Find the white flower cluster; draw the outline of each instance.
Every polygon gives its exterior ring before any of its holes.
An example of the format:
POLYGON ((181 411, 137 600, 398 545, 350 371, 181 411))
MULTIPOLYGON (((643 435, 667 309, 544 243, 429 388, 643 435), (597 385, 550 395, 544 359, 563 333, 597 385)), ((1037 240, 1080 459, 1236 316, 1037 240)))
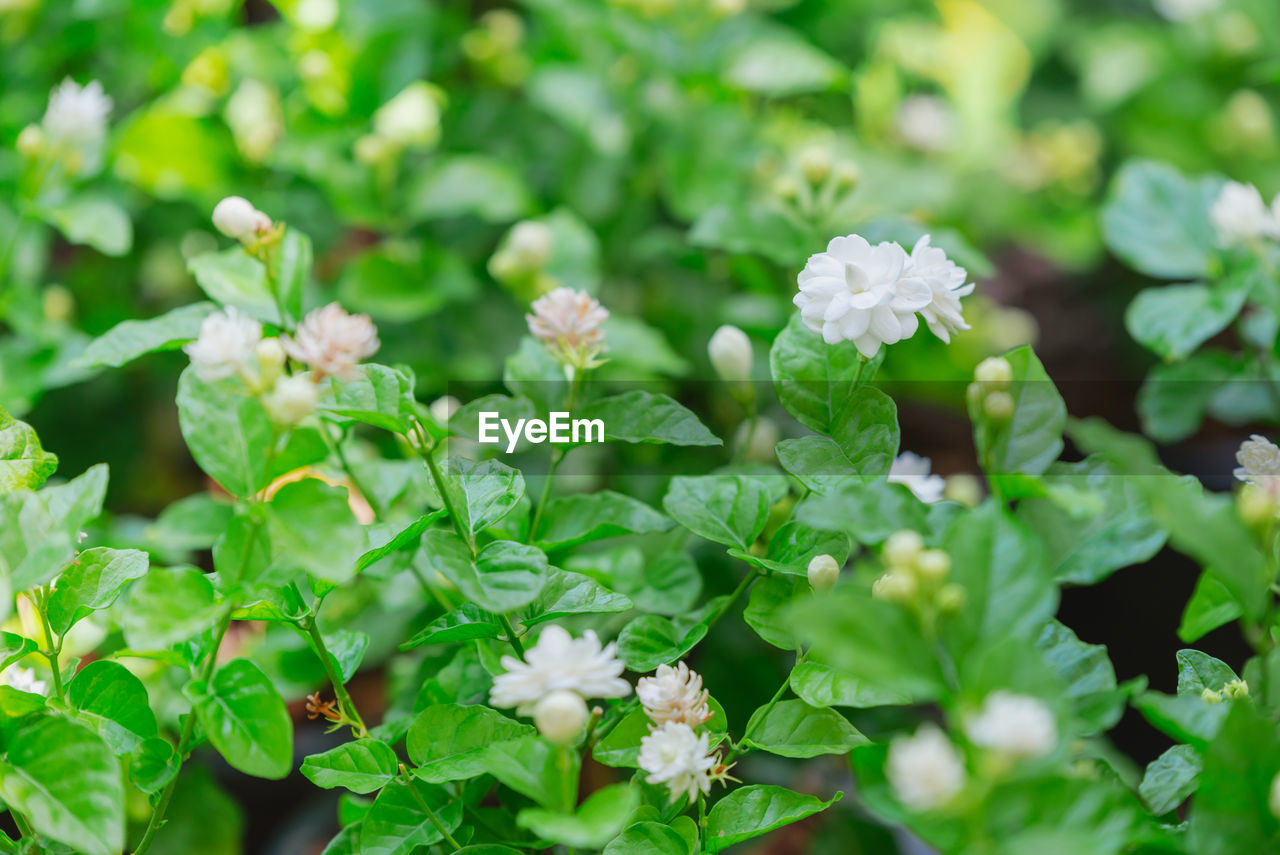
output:
POLYGON ((904 484, 921 502, 932 503, 941 500, 946 484, 945 479, 938 475, 932 473, 930 458, 921 456, 909 451, 904 451, 898 455, 892 463, 887 476, 888 483, 904 484))
POLYGON ((950 555, 942 549, 925 549, 922 536, 918 532, 908 529, 896 532, 885 541, 881 555, 886 571, 873 582, 872 593, 876 598, 922 609, 927 614, 946 614, 954 611, 964 604, 965 592, 959 585, 946 582, 952 567, 950 555))
POLYGON ((581 639, 575 639, 562 626, 550 625, 543 630, 535 646, 526 651, 524 662, 512 656, 505 656, 500 660, 506 672, 495 677, 489 699, 496 708, 515 708, 520 715, 532 715, 541 734, 559 743, 569 743, 580 734, 588 719, 585 698, 622 698, 631 692, 631 685, 620 676, 626 667, 616 656, 616 645, 613 641, 603 646, 594 631, 587 630, 581 639))
POLYGON ((946 805, 965 787, 967 776, 962 757, 948 737, 935 725, 923 725, 912 736, 896 738, 890 745, 887 757, 886 775, 899 801, 911 810, 919 812, 934 810, 946 805))
POLYGON ((1054 715, 1044 703, 1036 698, 999 689, 988 695, 979 711, 965 719, 965 733, 973 744, 1012 758, 1031 758, 1048 754, 1058 743, 1058 730, 1054 715))
POLYGON ((260 323, 233 307, 229 307, 224 310, 212 313, 203 320, 197 339, 183 347, 200 379, 206 382, 215 382, 234 375, 247 377, 252 367, 255 348, 262 339, 262 327, 260 323))
POLYGON ((1227 182, 1220 191, 1209 211, 1210 220, 1220 244, 1226 247, 1238 246, 1266 238, 1280 238, 1280 194, 1274 199, 1269 209, 1256 186, 1235 182, 1227 182))
POLYGON ((641 742, 638 762, 651 783, 665 783, 673 802, 685 795, 691 800, 709 793, 713 780, 723 780, 728 770, 712 750, 709 732, 696 730, 711 718, 708 693, 702 686, 702 677, 681 661, 674 667, 661 664, 653 676, 638 680, 636 691, 646 714, 654 724, 641 742))
POLYGON ((41 125, 51 142, 79 146, 97 144, 106 135, 107 119, 114 104, 98 81, 92 81, 82 87, 68 77, 52 91, 41 125))
POLYGON ((531 306, 532 313, 525 316, 531 333, 545 343, 552 355, 568 366, 580 369, 598 365, 596 358, 606 349, 603 326, 610 313, 596 300, 587 293, 561 287, 534 301, 531 306))
POLYGON ((832 238, 825 252, 812 255, 798 277, 799 292, 792 301, 800 308, 802 320, 810 329, 821 334, 829 345, 851 340, 866 359, 875 356, 881 347, 911 337, 917 330, 920 316, 938 338, 949 342, 951 333, 969 328, 963 318, 960 298, 973 292, 974 283, 966 284, 967 274, 939 249, 930 245, 930 236, 920 237, 909 256, 898 244, 885 241, 873 246, 859 235, 832 238))

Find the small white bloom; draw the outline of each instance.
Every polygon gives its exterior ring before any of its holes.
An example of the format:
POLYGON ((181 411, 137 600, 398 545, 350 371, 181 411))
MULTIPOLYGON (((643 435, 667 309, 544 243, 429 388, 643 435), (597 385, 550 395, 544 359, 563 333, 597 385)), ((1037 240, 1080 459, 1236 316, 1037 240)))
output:
POLYGON ((636 684, 636 693, 650 719, 659 724, 668 721, 681 722, 695 728, 708 720, 712 714, 708 705, 709 693, 702 686, 702 677, 683 662, 679 662, 674 668, 668 665, 660 665, 653 676, 641 678, 636 684))
POLYGON ((991 389, 1006 389, 1012 381, 1013 374, 1011 365, 1006 358, 997 356, 984 359, 975 367, 974 376, 976 381, 991 389))
POLYGON ((885 541, 882 553, 886 564, 895 567, 908 567, 913 566, 924 547, 923 537, 916 531, 908 529, 904 529, 894 533, 885 541))
POLYGON ((933 503, 941 500, 945 485, 945 479, 938 475, 932 473, 930 459, 905 450, 892 463, 888 475, 888 482, 903 484, 922 502, 933 503))
POLYGON ((840 566, 834 557, 828 554, 819 554, 810 561, 807 567, 807 577, 812 588, 817 591, 828 591, 834 588, 838 580, 840 570, 840 566))
POLYGON ((727 382, 742 382, 750 379, 753 365, 753 352, 750 340, 742 330, 735 326, 726 324, 719 327, 708 341, 708 355, 713 366, 720 378, 727 382))
POLYGON ((1220 7, 1223 0, 1153 0, 1156 11, 1168 20, 1177 21, 1188 20, 1202 16, 1220 7))
POLYGON ((1264 237, 1275 237, 1280 233, 1276 219, 1265 204, 1257 187, 1237 182, 1227 182, 1222 188, 1210 209, 1210 219, 1220 243, 1225 246, 1234 246, 1264 237))
POLYGON ((461 407, 461 402, 455 397, 451 395, 445 395, 434 400, 429 406, 429 412, 432 418, 437 424, 444 426, 461 407))
POLYGON ((612 642, 602 646, 596 632, 588 630, 581 639, 575 639, 563 627, 552 625, 544 629, 535 646, 527 650, 524 662, 510 656, 503 656, 501 663, 507 672, 494 678, 489 701, 496 707, 516 707, 521 714, 528 714, 546 694, 561 689, 575 692, 585 698, 610 698, 623 697, 630 693, 631 686, 620 677, 626 666, 616 658, 616 644, 612 642))
POLYGON ((278 424, 289 426, 298 424, 315 412, 318 401, 318 392, 314 383, 308 378, 302 375, 294 375, 279 378, 271 390, 263 396, 263 405, 271 419, 278 424))
POLYGON ((930 245, 930 235, 920 237, 913 249, 902 277, 921 282, 929 289, 932 300, 919 311, 929 328, 938 338, 949 343, 952 332, 971 329, 963 318, 960 298, 971 294, 975 287, 974 283, 966 284, 967 274, 965 269, 960 267, 948 258, 944 250, 930 245))
POLYGON ((667 721, 652 729, 641 741, 638 762, 651 783, 666 783, 673 802, 685 794, 692 800, 700 794, 709 794, 711 782, 710 772, 719 762, 710 752, 710 735, 705 732, 698 734, 686 723, 674 721, 667 721))
POLYGON ((96 143, 105 136, 107 120, 113 105, 112 99, 106 95, 102 86, 98 81, 92 81, 82 87, 68 77, 52 91, 42 122, 43 128, 53 142, 62 142, 80 145, 96 143))
POLYGON ((956 137, 956 124, 953 112, 946 100, 936 96, 918 94, 907 97, 899 108, 896 120, 897 132, 907 144, 921 151, 932 152, 946 151, 954 146, 956 137))
POLYGON ((523 271, 542 269, 551 260, 554 244, 554 235, 550 227, 545 223, 527 219, 516 224, 509 233, 504 249, 509 254, 512 265, 523 271))
POLYGON ((574 741, 582 732, 590 715, 584 700, 577 692, 562 689, 550 692, 541 698, 536 704, 533 711, 533 720, 540 733, 549 740, 558 744, 568 744, 574 741))
POLYGON ((584 353, 595 353, 604 348, 604 333, 602 327, 610 313, 587 293, 562 286, 531 303, 532 314, 525 315, 531 333, 565 356, 584 353))
POLYGON ((432 89, 427 83, 416 82, 409 85, 376 111, 373 118, 376 134, 403 146, 430 146, 438 141, 440 134, 440 108, 432 89))
POLYGON ((215 207, 212 214, 212 221, 216 228, 225 235, 241 241, 246 241, 270 228, 271 220, 267 215, 257 210, 248 200, 238 196, 232 196, 222 199, 215 207))
POLYGON ((1258 487, 1272 494, 1280 491, 1280 447, 1260 435, 1252 435, 1250 439, 1242 443, 1236 455, 1238 465, 1233 474, 1236 479, 1258 487))
POLYGON ((908 261, 905 251, 895 243, 885 242, 873 246, 857 234, 832 239, 825 252, 812 255, 798 277, 799 292, 792 301, 800 308, 802 320, 811 330, 821 333, 828 345, 851 340, 867 359, 875 355, 882 344, 892 344, 913 335, 918 326, 917 312, 930 304, 933 294, 923 280, 901 278, 908 261))
POLYGON ((929 811, 943 806, 963 789, 967 778, 962 758, 946 735, 934 725, 923 725, 913 736, 896 738, 890 745, 887 758, 886 774, 898 798, 905 806, 914 811, 929 811))
POLYGON ((201 380, 211 383, 247 370, 262 335, 262 324, 233 307, 229 307, 224 310, 212 313, 203 320, 197 340, 187 344, 183 348, 201 380))
POLYGON ((48 684, 44 681, 37 679, 33 670, 14 665, 4 670, 0 675, 0 684, 5 685, 19 691, 41 695, 48 695, 48 684))
POLYGON ((1004 754, 1017 757, 1035 757, 1044 755, 1056 746, 1058 739, 1057 723, 1050 709, 1037 698, 1001 690, 988 695, 979 711, 965 719, 965 732, 974 744, 1004 754))
POLYGON ((356 368, 359 362, 375 353, 380 346, 376 328, 367 314, 351 315, 335 302, 308 313, 293 336, 283 338, 284 348, 291 357, 309 366, 319 379, 330 375, 345 380, 357 379, 360 375, 356 368))

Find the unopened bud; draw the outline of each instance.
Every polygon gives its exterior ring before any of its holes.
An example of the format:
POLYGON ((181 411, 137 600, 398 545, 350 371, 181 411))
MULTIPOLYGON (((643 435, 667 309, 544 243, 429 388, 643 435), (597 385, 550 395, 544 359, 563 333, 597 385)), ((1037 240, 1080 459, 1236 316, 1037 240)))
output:
POLYGON ((440 133, 440 107, 434 89, 428 84, 420 81, 412 83, 376 111, 374 115, 374 127, 377 134, 401 146, 429 146, 438 141, 440 133))
POLYGON ((828 591, 835 587, 839 577, 840 567, 835 558, 828 554, 819 554, 810 561, 807 568, 808 579, 813 589, 821 592, 828 591))
POLYGON ((42 293, 42 307, 45 317, 50 321, 56 323, 64 323, 71 320, 75 309, 75 300, 71 291, 64 286, 55 284, 47 287, 42 293))
POLYGON ((738 327, 726 324, 719 327, 709 339, 707 347, 710 360, 719 377, 726 382, 742 382, 750 379, 753 362, 753 353, 751 343, 747 335, 738 327))
POLYGON ((1011 383, 1013 375, 1012 367, 1005 357, 990 357, 980 362, 976 367, 974 373, 975 380, 991 390, 998 390, 1006 388, 1011 383))
POLYGON ((861 170, 856 164, 850 161, 842 161, 835 167, 835 181, 838 188, 842 190, 849 190, 856 186, 861 177, 861 170))
POLYGON ((212 216, 213 225, 225 235, 244 242, 249 240, 270 228, 271 222, 269 217, 256 209, 247 199, 237 196, 223 198, 215 207, 212 216))
POLYGON ((994 421, 1005 421, 1013 417, 1016 406, 1013 398, 1008 392, 996 391, 987 395, 983 400, 983 413, 990 419, 994 421))
POLYGON ((354 153, 357 160, 367 166, 376 166, 394 157, 400 149, 397 145, 385 137, 375 133, 359 136, 354 145, 354 153))
POLYGON ((952 614, 962 609, 968 599, 965 589, 958 584, 952 583, 943 586, 937 593, 935 597, 935 605, 942 614, 952 614))
POLYGON ((285 426, 297 425, 315 412, 318 401, 318 392, 314 383, 302 374, 279 378, 271 390, 263 396, 263 405, 271 419, 278 424, 285 426))
POLYGON ((932 584, 940 584, 950 572, 951 566, 950 555, 941 549, 928 549, 922 551, 916 559, 915 564, 917 572, 921 579, 932 584))
POLYGON ((913 530, 901 530, 891 535, 885 542, 883 550, 883 558, 888 565, 899 567, 907 567, 912 565, 920 554, 924 547, 923 538, 919 533, 913 530))
POLYGON ((1277 506, 1275 499, 1269 491, 1254 485, 1245 485, 1237 495, 1237 511, 1240 517, 1246 524, 1257 525, 1270 522, 1275 519, 1280 510, 1277 506))
POLYGON ((42 128, 37 124, 28 124, 20 133, 16 141, 16 149, 22 156, 33 159, 39 156, 44 152, 46 145, 46 137, 42 128))
POLYGON ((873 583, 872 590, 873 597, 887 601, 903 604, 910 603, 915 597, 918 591, 918 584, 913 576, 908 573, 899 571, 892 571, 882 575, 873 583))
POLYGON ((1223 697, 1227 699, 1233 699, 1244 698, 1249 696, 1249 689, 1246 681, 1239 679, 1233 679, 1225 684, 1222 690, 1223 697))
POLYGON ((803 150, 798 157, 798 162, 801 172, 810 183, 816 185, 825 182, 831 173, 833 165, 831 153, 827 148, 820 146, 812 146, 803 150))
POLYGON ((589 717, 589 711, 585 702, 581 696, 574 692, 566 690, 555 690, 543 696, 536 704, 533 715, 534 722, 540 733, 550 741, 562 745, 571 743, 582 733, 589 717))
POLYGON ((943 494, 944 498, 971 507, 976 507, 982 501, 982 486, 978 478, 972 475, 963 473, 949 476, 946 480, 943 494))
POLYGON ((504 251, 511 254, 515 263, 525 270, 541 269, 550 261, 553 252, 554 234, 546 223, 530 220, 517 223, 510 231, 504 251))
POLYGON ((1221 703, 1223 699, 1222 694, 1209 688, 1205 688, 1201 694, 1201 699, 1206 702, 1212 704, 1217 704, 1221 703))
POLYGON ((263 387, 270 387, 281 374, 287 358, 285 351, 279 339, 274 337, 261 340, 255 347, 254 352, 258 362, 261 373, 261 382, 263 387))
POLYGON ((741 450, 742 458, 748 461, 768 463, 776 463, 775 449, 780 437, 779 427, 771 418, 761 416, 755 422, 743 421, 735 431, 734 447, 741 450))
POLYGON ((800 190, 798 182, 791 175, 783 175, 775 179, 772 184, 772 191, 779 198, 785 201, 794 201, 799 195, 800 190))

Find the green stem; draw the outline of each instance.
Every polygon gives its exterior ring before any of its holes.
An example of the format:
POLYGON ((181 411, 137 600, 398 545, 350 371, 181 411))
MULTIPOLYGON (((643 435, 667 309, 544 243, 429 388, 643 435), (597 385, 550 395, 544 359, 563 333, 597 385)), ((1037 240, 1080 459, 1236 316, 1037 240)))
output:
POLYGON ((565 744, 559 747, 559 762, 562 781, 562 790, 563 808, 566 813, 573 813, 576 804, 577 792, 577 780, 573 774, 572 749, 565 744))
POLYGON ((342 448, 342 438, 335 440, 329 436, 327 430, 320 430, 326 441, 337 458, 343 471, 351 482, 352 486, 365 500, 378 518, 382 518, 384 514, 374 493, 365 486, 354 470, 347 458, 342 448))
POLYGON ((708 622, 708 631, 720 620, 747 589, 750 585, 763 572, 758 568, 752 565, 749 571, 708 622))
POLYGON ((356 738, 361 739, 368 736, 368 730, 346 688, 341 675, 334 666, 333 659, 318 627, 317 614, 321 600, 310 617, 303 619, 303 630, 309 639, 314 651, 319 658, 327 676, 332 685, 343 715, 350 725, 356 738))
POLYGON ((454 853, 462 848, 459 843, 453 838, 436 813, 425 801, 413 785, 413 780, 402 763, 400 769, 402 780, 408 789, 411 795, 450 848, 454 853))
POLYGON ((507 616, 499 614, 497 616, 506 637, 518 657, 523 660, 525 657, 525 650, 514 629, 507 616))
POLYGON ((474 556, 476 552, 475 543, 469 532, 465 530, 447 489, 443 475, 434 457, 430 448, 425 448, 421 454, 432 478, 434 484, 452 524, 455 530, 468 546, 474 556))
POLYGON ((30 841, 31 851, 34 855, 39 855, 44 851, 39 844, 34 831, 24 816, 16 810, 10 808, 10 813, 13 818, 19 832, 22 840, 30 841))
MULTIPOLYGON (((760 724, 766 720, 769 714, 786 692, 789 687, 789 675, 784 680, 758 716, 754 715, 745 730, 742 737, 733 750, 728 753, 724 761, 726 765, 730 763, 737 757, 746 752, 743 746, 748 741, 760 724)), ((800 650, 797 654, 795 665, 799 665, 804 661, 806 653, 800 650)))
POLYGON ((44 634, 47 647, 41 651, 49 661, 53 677, 53 683, 56 696, 60 699, 65 700, 65 693, 62 680, 59 661, 63 643, 62 638, 56 638, 47 615, 47 606, 51 592, 46 586, 39 590, 36 598, 37 610, 44 634))
POLYGON ((537 506, 535 510, 529 532, 530 538, 536 540, 544 511, 550 497, 555 472, 567 453, 564 449, 555 449, 552 453, 548 471, 546 475, 537 506))

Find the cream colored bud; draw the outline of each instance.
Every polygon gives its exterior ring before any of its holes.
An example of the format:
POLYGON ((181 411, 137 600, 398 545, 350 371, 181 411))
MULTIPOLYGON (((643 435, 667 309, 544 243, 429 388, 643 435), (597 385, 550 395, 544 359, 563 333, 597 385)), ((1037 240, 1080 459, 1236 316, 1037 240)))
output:
POLYGON ((264 339, 255 346, 254 352, 260 368, 262 386, 268 387, 274 384, 276 380, 281 374, 287 359, 283 346, 278 338, 273 337, 264 339))
POLYGON ((735 326, 726 324, 719 327, 709 339, 707 348, 710 360, 719 377, 726 382, 742 382, 750 379, 753 365, 753 353, 750 339, 742 330, 735 326))
POLYGON ((939 584, 946 578, 951 569, 951 559, 947 552, 940 549, 925 549, 916 558, 915 565, 917 572, 921 579, 931 584, 939 584))
POLYGON ((1233 699, 1244 698, 1249 696, 1249 689, 1246 681, 1239 679, 1233 679, 1225 684, 1222 690, 1223 697, 1227 699, 1233 699))
POLYGON ((540 221, 526 220, 516 224, 509 233, 504 249, 513 256, 513 261, 521 268, 528 271, 544 268, 551 259, 554 248, 554 234, 550 226, 540 221))
POLYGON ((241 241, 246 241, 271 227, 271 219, 258 210, 246 199, 236 196, 223 198, 216 206, 212 214, 212 221, 216 228, 225 235, 241 241))
POLYGON ((935 597, 935 606, 942 614, 952 614, 961 610, 967 601, 967 593, 963 587, 955 583, 950 583, 939 589, 935 597))
POLYGON ((857 164, 851 161, 841 161, 835 168, 835 179, 837 187, 843 190, 849 190, 856 186, 861 177, 861 171, 857 164))
POLYGON ((549 740, 558 744, 571 744, 582 732, 590 715, 587 705, 581 696, 574 692, 566 690, 555 690, 543 696, 536 704, 533 715, 534 722, 540 733, 549 740))
POLYGON ((971 507, 975 507, 981 503, 983 492, 980 480, 974 475, 961 473, 947 477, 943 494, 944 498, 971 507))
POLYGON ((823 146, 810 146, 802 151, 798 158, 798 164, 802 173, 809 182, 816 185, 825 182, 832 172, 833 166, 833 160, 830 150, 823 146))
POLYGON ((1222 694, 1209 688, 1205 688, 1201 694, 1201 699, 1206 702, 1212 704, 1217 704, 1221 703, 1223 699, 1222 694))
POLYGON ((42 307, 45 317, 50 321, 56 323, 63 323, 71 320, 75 310, 75 300, 71 291, 64 286, 55 284, 47 287, 42 294, 42 307))
POLYGON ((412 83, 377 110, 374 114, 374 128, 379 135, 399 145, 424 147, 436 144, 440 135, 440 106, 433 87, 421 81, 412 83))
POLYGON ((318 402, 318 392, 314 383, 302 374, 278 378, 271 390, 263 396, 263 404, 270 418, 278 424, 288 426, 297 425, 315 412, 318 402))
POLYGON ((382 163, 395 156, 400 149, 396 144, 386 138, 375 133, 359 136, 354 145, 354 153, 357 160, 367 166, 375 166, 382 163))
POLYGON ((794 201, 799 195, 800 190, 799 185, 795 178, 789 175, 783 175, 776 178, 772 184, 772 192, 779 198, 785 201, 794 201))
POLYGON ((883 549, 883 558, 888 565, 898 567, 908 567, 914 564, 924 547, 923 538, 918 532, 911 530, 900 530, 889 537, 885 542, 883 549))
POLYGON ((980 362, 976 367, 974 373, 975 380, 992 390, 1004 389, 1011 383, 1013 375, 1012 367, 1005 357, 990 357, 980 362))
POLYGON ((827 554, 820 554, 811 559, 807 568, 808 579, 813 589, 817 591, 828 591, 835 587, 840 573, 840 567, 834 556, 827 554))
POLYGON ((28 124, 20 133, 16 141, 16 149, 22 156, 33 159, 40 156, 45 151, 47 140, 44 131, 38 124, 28 124))
POLYGON ((908 573, 899 571, 891 571, 881 576, 873 583, 872 590, 873 596, 879 599, 902 604, 910 603, 915 597, 918 591, 918 584, 915 578, 908 573))
POLYGON ((780 432, 776 423, 771 419, 761 416, 753 423, 749 420, 741 422, 735 432, 734 439, 734 447, 741 450, 744 460, 775 464, 776 460, 775 448, 780 438, 780 432))
POLYGON ((993 421, 1005 421, 1013 417, 1016 407, 1013 397, 1008 392, 996 391, 988 394, 984 397, 982 405, 984 414, 993 421))
POLYGON ((1236 499, 1237 511, 1240 517, 1248 525, 1258 525, 1267 523, 1275 519, 1280 510, 1277 506, 1275 499, 1269 491, 1252 484, 1246 484, 1239 492, 1236 499))

